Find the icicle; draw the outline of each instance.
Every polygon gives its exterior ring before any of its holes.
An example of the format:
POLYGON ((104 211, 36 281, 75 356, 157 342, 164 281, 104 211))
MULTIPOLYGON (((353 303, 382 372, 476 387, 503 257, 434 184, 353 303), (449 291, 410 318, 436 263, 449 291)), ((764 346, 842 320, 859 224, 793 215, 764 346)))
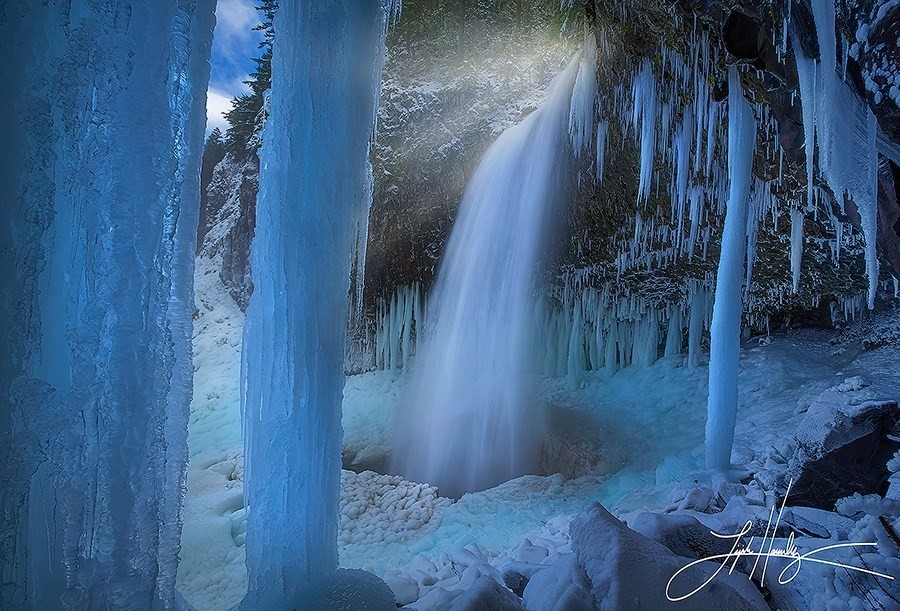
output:
POLYGON ((587 37, 582 48, 580 61, 575 83, 571 97, 568 128, 576 158, 580 156, 582 150, 589 146, 596 112, 597 80, 596 76, 597 70, 597 48, 595 36, 592 31, 587 37))
POLYGON ((767 186, 757 180, 755 183, 752 196, 748 198, 747 223, 746 232, 747 242, 746 273, 744 283, 744 295, 746 299, 751 287, 752 273, 756 256, 756 245, 760 218, 764 207, 762 201, 769 191, 767 186))
POLYGON ((696 285, 692 285, 689 293, 690 311, 688 333, 688 366, 695 367, 699 365, 700 348, 701 340, 708 309, 708 296, 707 292, 696 285))
POLYGON ((616 372, 618 368, 618 336, 619 334, 618 329, 619 325, 614 315, 612 315, 608 330, 605 346, 604 361, 606 371, 612 374, 616 372))
POLYGON ((681 354, 683 337, 682 331, 682 311, 681 306, 675 304, 672 309, 669 319, 665 345, 665 349, 664 356, 669 357, 681 354))
POLYGON ((586 369, 584 361, 583 338, 584 319, 582 313, 582 305, 580 299, 573 306, 572 321, 567 353, 567 364, 566 371, 569 388, 574 389, 580 388, 584 370, 586 369))
POLYGON ((596 180, 598 184, 602 181, 605 165, 605 152, 609 126, 607 121, 603 120, 597 124, 596 149, 596 180))
POLYGON ((756 132, 755 119, 749 104, 744 97, 739 74, 733 66, 729 73, 728 126, 728 167, 731 180, 717 276, 711 333, 708 408, 706 430, 706 455, 708 468, 722 470, 729 469, 737 406, 737 382, 742 305, 741 300, 741 286, 743 275, 748 200, 756 132))
POLYGON ((791 241, 790 258, 792 277, 792 292, 796 294, 799 290, 800 272, 803 247, 803 230, 804 216, 802 210, 795 208, 791 210, 791 241))
POLYGON ((822 174, 842 207, 845 195, 849 195, 857 207, 866 243, 866 272, 869 278, 868 307, 873 308, 878 278, 878 263, 876 249, 877 223, 877 126, 873 113, 838 76, 836 63, 835 10, 831 2, 813 2, 812 7, 819 41, 820 57, 818 66, 803 55, 796 34, 793 39, 801 89, 805 138, 807 147, 808 195, 812 205, 812 133, 814 129, 818 142, 819 164, 822 174))
POLYGON ((656 150, 656 110, 657 104, 656 83, 649 60, 644 60, 641 71, 635 76, 634 99, 635 111, 634 109, 635 127, 640 120, 640 174, 638 192, 638 201, 642 202, 648 199, 653 169, 653 162, 656 150))

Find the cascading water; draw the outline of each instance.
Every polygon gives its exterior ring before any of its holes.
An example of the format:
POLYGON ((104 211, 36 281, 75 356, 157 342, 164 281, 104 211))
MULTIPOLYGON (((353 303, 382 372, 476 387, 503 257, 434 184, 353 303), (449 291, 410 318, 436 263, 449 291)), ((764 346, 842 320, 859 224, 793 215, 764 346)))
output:
POLYGON ((445 495, 457 496, 468 491, 481 490, 532 470, 542 428, 537 410, 529 410, 532 393, 524 373, 529 345, 535 273, 565 172, 561 170, 572 156, 567 127, 570 118, 585 115, 576 105, 587 103, 593 116, 597 80, 577 76, 581 57, 582 72, 594 76, 596 47, 592 38, 551 85, 549 99, 521 123, 506 130, 487 151, 467 187, 428 306, 427 325, 411 367, 411 390, 396 420, 393 468, 412 480, 437 484, 445 495))

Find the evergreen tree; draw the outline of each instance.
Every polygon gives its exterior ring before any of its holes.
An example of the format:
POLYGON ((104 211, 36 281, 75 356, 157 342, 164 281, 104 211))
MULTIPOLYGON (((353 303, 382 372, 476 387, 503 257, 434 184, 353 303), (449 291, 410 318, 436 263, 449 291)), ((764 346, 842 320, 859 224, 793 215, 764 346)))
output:
POLYGON ((215 167, 224 158, 226 151, 225 142, 219 128, 214 128, 206 141, 202 158, 200 180, 200 215, 198 229, 197 252, 199 252, 208 229, 209 206, 207 188, 211 182, 215 167))
POLYGON ((225 138, 228 149, 237 152, 248 151, 248 143, 255 131, 263 108, 264 94, 271 84, 271 68, 272 44, 274 39, 273 18, 278 7, 277 0, 262 0, 262 5, 255 7, 264 15, 264 21, 252 29, 263 32, 263 38, 258 47, 263 50, 261 56, 253 59, 257 67, 250 75, 250 80, 244 82, 252 89, 250 93, 235 97, 232 101, 232 109, 223 115, 229 125, 225 138))

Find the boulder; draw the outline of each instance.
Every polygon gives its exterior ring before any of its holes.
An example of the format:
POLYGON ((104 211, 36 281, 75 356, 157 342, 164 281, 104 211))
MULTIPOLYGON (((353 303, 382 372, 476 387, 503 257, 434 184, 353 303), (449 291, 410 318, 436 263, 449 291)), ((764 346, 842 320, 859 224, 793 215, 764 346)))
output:
POLYGON ((519 598, 508 589, 489 576, 483 575, 475 580, 474 584, 453 602, 450 611, 524 611, 519 598))
POLYGON ((788 495, 788 505, 803 506, 832 510, 837 499, 855 494, 886 493, 890 474, 886 464, 900 447, 900 444, 887 436, 900 421, 900 409, 895 401, 871 401, 853 405, 842 405, 828 401, 818 401, 812 405, 795 433, 798 449, 792 461, 793 485, 788 495))
POLYGON ((694 559, 705 558, 716 555, 729 553, 732 546, 732 541, 716 537, 711 534, 710 529, 692 516, 675 514, 660 514, 644 512, 636 515, 629 520, 629 526, 635 531, 663 545, 676 555, 694 559))
POLYGON ((532 576, 524 590, 523 597, 524 607, 530 611, 594 611, 595 608, 591 593, 591 585, 583 571, 578 565, 575 554, 568 554, 552 565, 539 571, 532 576))
POLYGON ((309 585, 297 595, 290 608, 299 609, 306 611, 394 611, 397 606, 394 595, 386 583, 373 574, 359 569, 339 569, 335 574, 321 579, 309 585))
POLYGON ((673 583, 669 595, 673 598, 684 596, 709 580, 706 586, 680 601, 674 602, 667 597, 667 586, 674 575, 690 563, 690 559, 677 556, 664 546, 627 527, 599 504, 595 504, 591 509, 573 520, 570 529, 572 544, 578 563, 590 582, 592 595, 595 606, 602 609, 695 609, 766 610, 768 607, 759 592, 746 575, 736 572, 730 575, 726 569, 713 576, 723 565, 714 561, 699 563, 683 571, 673 583))

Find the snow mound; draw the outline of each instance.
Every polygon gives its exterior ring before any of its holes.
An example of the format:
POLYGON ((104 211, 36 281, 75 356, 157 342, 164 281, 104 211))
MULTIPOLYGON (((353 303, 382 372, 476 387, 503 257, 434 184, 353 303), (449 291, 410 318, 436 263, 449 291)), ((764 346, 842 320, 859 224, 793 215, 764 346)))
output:
POLYGON ((385 577, 398 599, 404 603, 416 600, 421 594, 418 583, 401 580, 391 580, 392 572, 384 573, 390 565, 388 559, 412 555, 409 550, 423 538, 437 530, 442 523, 444 510, 452 504, 451 500, 439 496, 436 488, 427 484, 417 484, 397 476, 383 475, 370 471, 359 473, 344 470, 342 474, 338 542, 341 565, 365 568, 385 577))

